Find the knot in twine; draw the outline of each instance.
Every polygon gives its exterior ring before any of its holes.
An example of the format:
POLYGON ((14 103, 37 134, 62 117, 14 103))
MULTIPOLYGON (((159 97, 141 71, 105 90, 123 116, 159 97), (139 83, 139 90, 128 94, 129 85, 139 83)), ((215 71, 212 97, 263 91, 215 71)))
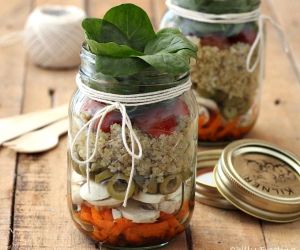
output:
POLYGON ((132 126, 132 124, 126 110, 126 106, 141 106, 160 102, 177 97, 190 90, 192 84, 190 79, 185 83, 172 88, 163 90, 140 94, 124 95, 113 94, 95 90, 89 87, 83 83, 79 74, 76 77, 76 83, 80 92, 84 94, 87 97, 95 101, 107 104, 108 105, 96 112, 94 116, 86 123, 79 130, 71 142, 71 154, 72 160, 79 164, 84 164, 86 168, 88 188, 90 192, 90 178, 89 180, 90 165, 96 154, 102 124, 107 114, 114 110, 118 110, 121 114, 122 118, 121 129, 122 142, 128 154, 132 157, 132 161, 130 175, 123 203, 123 206, 126 207, 130 189, 135 171, 135 159, 142 159, 142 146, 132 126), (86 140, 86 160, 82 160, 78 159, 75 150, 76 143, 81 134, 87 131, 86 140), (98 122, 96 129, 95 140, 94 145, 91 145, 90 137, 97 122, 98 122), (131 147, 129 147, 126 136, 126 132, 128 130, 131 147), (135 145, 137 145, 138 150, 136 154, 135 149, 135 145), (89 149, 93 147, 91 152, 89 149))
MULTIPOLYGON (((265 58, 265 51, 264 26, 266 21, 269 21, 272 25, 277 31, 283 45, 285 53, 289 53, 289 47, 283 31, 279 24, 274 21, 270 16, 262 15, 259 9, 250 12, 230 14, 211 14, 192 10, 183 8, 172 3, 172 0, 166 0, 166 4, 169 9, 177 15, 184 18, 195 21, 213 24, 239 24, 251 22, 258 22, 258 27, 259 27, 257 35, 251 47, 247 56, 246 64, 246 68, 249 73, 254 72, 259 63, 259 62, 264 62, 265 58), (252 66, 251 62, 257 48, 258 48, 258 56, 252 66)), ((260 77, 262 81, 263 75, 263 70, 264 68, 263 63, 260 64, 261 72, 260 77)))
POLYGON ((8 46, 14 44, 22 39, 24 43, 27 52, 31 60, 37 65, 48 68, 68 68, 77 66, 80 62, 80 56, 79 56, 82 43, 84 39, 81 24, 86 15, 83 10, 75 6, 45 5, 33 10, 27 19, 24 30, 11 33, 0 37, 0 46, 8 46))

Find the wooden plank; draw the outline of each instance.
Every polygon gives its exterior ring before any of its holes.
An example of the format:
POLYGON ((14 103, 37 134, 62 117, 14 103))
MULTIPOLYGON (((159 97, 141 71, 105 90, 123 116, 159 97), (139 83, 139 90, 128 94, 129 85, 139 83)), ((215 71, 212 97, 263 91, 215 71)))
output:
POLYGON ((300 38, 299 34, 300 22, 300 2, 296 0, 291 0, 287 2, 282 1, 278 0, 268 0, 268 2, 274 18, 278 21, 285 31, 285 34, 291 48, 292 53, 289 56, 291 62, 299 81, 300 81, 300 38))
POLYGON ((264 232, 266 243, 268 249, 286 249, 299 250, 300 248, 300 241, 299 237, 300 229, 300 221, 286 224, 277 224, 265 222, 263 222, 262 227, 264 232))
MULTIPOLYGON (((300 86, 287 57, 284 53, 276 32, 271 25, 268 25, 267 39, 266 54, 267 52, 266 63, 266 78, 264 82, 262 96, 260 113, 258 121, 254 129, 249 135, 249 137, 264 139, 277 144, 299 155, 300 151, 300 135, 295 131, 299 131, 300 127, 300 114, 299 109, 300 101, 299 96, 300 86)), ((271 15, 271 13, 268 5, 264 2, 262 9, 265 14, 271 15)))
POLYGON ((260 247, 265 247, 264 240, 259 221, 241 212, 219 209, 204 205, 197 202, 191 225, 193 244, 194 249, 208 250, 215 249, 221 250, 236 249, 242 249, 242 247, 248 247, 252 249, 260 249, 260 247))
MULTIPOLYGON (((93 0, 89 0, 89 8, 88 12, 90 16, 93 16, 101 18, 108 10, 114 6, 125 3, 127 2, 123 0, 111 0, 101 1, 93 0)), ((147 12, 152 22, 153 20, 152 10, 151 5, 152 7, 150 0, 141 1, 139 0, 133 0, 129 3, 135 4, 144 9, 147 12)))
MULTIPOLYGON (((20 113, 22 108, 23 82, 25 71, 25 54, 21 42, 10 46, 1 47, 0 60, 0 85, 1 89, 0 94, 0 118, 18 114, 20 113)), ((17 163, 17 157, 15 153, 5 148, 0 148, 0 167, 1 171, 0 186, 0 249, 7 249, 7 247, 10 243, 10 237, 12 232, 10 227, 13 207, 14 184, 16 161, 17 163)), ((1 3, 0 14, 0 37, 15 31, 21 30, 26 17, 29 12, 30 0, 14 0, 1 3), (14 16, 14 18, 9 17, 14 16)), ((5 133, 5 131, 1 131, 1 133, 5 133)))
MULTIPOLYGON (((15 232, 13 249, 93 249, 93 245, 72 225, 66 206, 66 156, 65 152, 66 144, 66 137, 63 141, 54 151, 34 156, 21 156, 18 171, 14 225, 15 232)), ((299 241, 299 223, 294 223, 283 225, 277 225, 269 223, 263 223, 264 235, 261 234, 259 223, 254 219, 239 213, 220 210, 197 204, 191 227, 194 249, 227 249, 249 245, 249 247, 284 247, 294 248, 299 241), (262 236, 266 239, 266 246, 262 236)), ((277 42, 268 43, 268 66, 266 83, 262 99, 263 108, 257 126, 249 136, 263 138, 286 147, 295 152, 299 152, 299 146, 300 138, 296 138, 290 131, 299 131, 299 102, 297 94, 299 90, 291 70, 288 66, 288 60, 281 55, 281 48, 277 42), (286 134, 281 131, 288 131, 286 134)), ((56 105, 66 102, 75 85, 74 80, 75 70, 65 71, 48 71, 37 68, 30 64, 26 81, 26 93, 24 101, 24 108, 25 112, 56 105), (49 93, 54 91, 54 98, 50 98, 49 93)), ((111 5, 106 1, 94 1, 89 6, 92 15, 101 16, 111 5)), ((184 235, 179 239, 173 242, 168 249, 186 249, 184 235)), ((270 30, 269 41, 276 41, 276 34, 270 30)), ((5 112, 17 112, 18 106, 12 106, 12 111, 5 107, 5 112)), ((15 155, 8 150, 7 162, 15 155)), ((150 9, 147 1, 141 3, 150 9)), ((116 4, 122 1, 110 1, 116 4)), ((37 3, 40 3, 50 2, 44 0, 37 3)), ((0 230, 0 239, 3 237, 0 230)), ((2 213, 0 205, 0 217, 2 213)), ((9 73, 9 68, 5 71, 9 73)), ((7 225, 5 220, 3 225, 7 225)))
POLYGON ((166 13, 167 9, 166 5, 164 0, 151 0, 152 11, 154 18, 153 16, 153 21, 156 28, 158 29, 160 24, 160 22, 165 13, 166 13))
MULTIPOLYGON (((300 150, 299 136, 296 131, 300 130, 300 116, 299 112, 300 100, 298 97, 299 89, 296 78, 278 40, 277 34, 269 27, 267 42, 267 58, 266 77, 262 95, 261 110, 259 118, 254 130, 247 137, 263 139, 277 144, 299 154, 300 150)), ((272 248, 278 247, 291 249, 300 245, 299 237, 300 229, 300 222, 290 224, 280 225, 269 223, 261 222, 244 214, 217 210, 200 205, 197 208, 192 221, 198 226, 192 227, 195 249, 230 249, 230 247, 248 247, 262 249, 259 247, 272 248), (260 223, 262 223, 263 233, 260 229, 260 223), (196 230, 201 231, 198 234, 196 230)), ((263 11, 268 14, 271 12, 264 1, 263 4, 263 11)))
POLYGON ((82 0, 51 0, 34 0, 35 2, 35 6, 48 5, 48 4, 53 5, 74 5, 83 8, 84 4, 84 1, 82 0))
MULTIPOLYGON (((71 220, 68 210, 67 205, 66 193, 67 175, 66 137, 64 137, 57 148, 44 154, 31 155, 21 155, 19 160, 15 202, 13 249, 94 249, 94 243, 86 239, 76 228, 71 220)), ((77 69, 63 71, 48 70, 39 68, 29 63, 26 79, 24 102, 24 112, 27 112, 58 105, 68 102, 75 88, 75 76, 77 69), (52 97, 48 94, 51 93, 52 97)), ((65 1, 64 4, 71 4, 80 6, 81 1, 65 1)), ((36 6, 50 1, 36 1, 36 6)))
MULTIPOLYGON (((299 134, 300 128, 300 100, 299 96, 300 86, 289 60, 282 50, 282 46, 279 41, 276 31, 269 26, 267 42, 267 56, 266 79, 264 88, 260 118, 256 128, 252 134, 273 142, 280 146, 286 148, 300 156, 300 138, 299 134)), ((300 221, 292 223, 280 224, 262 222, 262 226, 267 248, 288 249, 300 249, 300 221)), ((276 15, 282 17, 282 20, 291 20, 296 17, 300 10, 299 0, 298 5, 292 0, 288 4, 278 1, 269 1, 274 3, 274 8, 276 8, 276 15), (287 8, 291 11, 286 12, 287 8)), ((300 47, 293 42, 300 39, 298 32, 297 25, 290 27, 284 26, 284 30, 289 34, 293 34, 294 40, 290 40, 292 43, 292 53, 296 56, 300 47)), ((263 6, 264 13, 270 15, 275 14, 270 11, 271 8, 265 2, 263 6)))

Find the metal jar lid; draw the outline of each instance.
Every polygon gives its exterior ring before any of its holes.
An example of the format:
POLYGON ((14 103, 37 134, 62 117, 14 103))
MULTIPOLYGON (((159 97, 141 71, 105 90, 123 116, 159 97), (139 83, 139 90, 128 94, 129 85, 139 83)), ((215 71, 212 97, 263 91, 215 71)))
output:
POLYGON ((240 140, 230 144, 225 148, 217 165, 214 171, 214 175, 217 188, 222 195, 235 206, 241 210, 255 217, 265 220, 275 222, 290 222, 300 219, 300 162, 295 155, 270 143, 258 140, 240 140))
POLYGON ((237 209, 233 205, 222 196, 217 189, 214 179, 214 175, 213 172, 216 165, 221 155, 222 150, 205 150, 207 151, 202 151, 198 153, 197 158, 197 169, 196 186, 196 190, 195 199, 199 202, 211 206, 219 208, 228 209, 237 209))

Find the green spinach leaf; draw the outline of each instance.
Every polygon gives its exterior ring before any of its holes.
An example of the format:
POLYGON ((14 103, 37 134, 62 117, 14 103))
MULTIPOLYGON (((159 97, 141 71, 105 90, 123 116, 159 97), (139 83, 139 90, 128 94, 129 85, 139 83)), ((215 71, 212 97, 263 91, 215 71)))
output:
POLYGON ((142 9, 132 4, 122 4, 111 9, 106 13, 103 19, 113 24, 122 31, 128 40, 132 48, 141 51, 143 51, 148 41, 155 37, 155 33, 149 18, 146 12, 142 9))
POLYGON ((195 57, 197 49, 178 29, 171 28, 163 29, 155 34, 151 23, 146 13, 140 8, 132 4, 124 4, 113 8, 106 13, 103 20, 95 18, 88 18, 83 21, 82 26, 85 29, 86 41, 89 50, 96 56, 96 71, 108 76, 115 77, 127 77, 131 79, 146 72, 157 72, 170 74, 172 76, 183 73, 189 70, 189 62, 191 57, 195 57))
POLYGON ((151 55, 149 55, 139 56, 139 58, 143 60, 161 72, 166 72, 172 74, 178 74, 186 72, 189 70, 190 56, 196 56, 194 52, 188 49, 183 49, 173 53, 163 52, 151 55))
POLYGON ((138 58, 117 58, 105 56, 96 56, 96 71, 100 72, 106 75, 109 75, 115 77, 123 77, 133 75, 143 70, 148 67, 149 67, 149 65, 138 58))
POLYGON ((87 39, 96 41, 100 43, 114 42, 118 44, 129 45, 129 42, 125 35, 114 25, 107 21, 101 19, 93 18, 87 18, 82 21, 82 26, 85 32, 86 38, 87 39))
POLYGON ((145 54, 152 54, 159 53, 163 52, 170 53, 176 52, 183 49, 188 49, 195 52, 197 51, 197 47, 194 45, 186 38, 180 33, 179 34, 177 30, 167 28, 160 31, 156 34, 156 38, 155 38, 147 43, 145 50, 145 54))
POLYGON ((156 35, 161 34, 159 35, 164 34, 175 34, 182 35, 181 31, 177 28, 167 27, 169 28, 164 28, 159 30, 156 34, 156 35))
POLYGON ((120 45, 113 42, 104 43, 100 43, 96 41, 88 39, 86 40, 92 53, 96 55, 103 56, 109 56, 119 58, 137 56, 143 55, 144 54, 131 48, 126 45, 120 45))

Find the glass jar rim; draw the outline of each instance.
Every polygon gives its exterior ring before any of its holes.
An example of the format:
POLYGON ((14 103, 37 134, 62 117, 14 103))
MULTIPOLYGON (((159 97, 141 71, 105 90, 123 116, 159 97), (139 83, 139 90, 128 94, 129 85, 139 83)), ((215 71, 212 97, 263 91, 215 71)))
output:
POLYGON ((242 0, 238 1, 241 3, 236 3, 236 0, 221 0, 223 1, 217 0, 204 1, 186 0, 171 0, 173 4, 177 5, 183 8, 189 9, 201 12, 212 14, 227 14, 244 13, 253 11, 259 8, 261 3, 261 0, 251 0, 253 1, 246 0, 242 0))
POLYGON ((190 74, 189 71, 179 75, 174 76, 167 73, 163 73, 150 70, 145 70, 140 74, 128 77, 114 77, 108 76, 95 71, 95 62, 96 56, 88 50, 85 43, 82 46, 80 55, 81 59, 81 64, 80 68, 79 73, 84 84, 86 84, 90 87, 100 91, 107 90, 106 92, 115 93, 114 88, 123 88, 126 94, 135 94, 140 93, 141 88, 143 88, 143 93, 148 92, 152 92, 157 90, 161 90, 170 88, 186 83, 189 79, 190 74))

